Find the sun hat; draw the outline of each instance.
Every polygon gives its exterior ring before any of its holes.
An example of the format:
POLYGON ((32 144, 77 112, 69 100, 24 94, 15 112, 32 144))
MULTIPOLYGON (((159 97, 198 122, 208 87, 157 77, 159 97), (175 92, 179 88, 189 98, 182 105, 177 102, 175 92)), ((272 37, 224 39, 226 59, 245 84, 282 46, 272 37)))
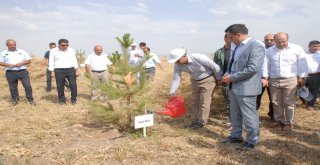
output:
POLYGON ((297 90, 297 93, 299 97, 300 97, 306 101, 310 101, 314 98, 312 94, 311 94, 306 86, 301 86, 303 87, 299 87, 297 90))
POLYGON ((181 48, 176 48, 178 49, 174 49, 170 51, 169 60, 168 58, 168 63, 174 63, 178 60, 184 55, 186 54, 186 50, 181 48))
POLYGON ((134 41, 131 45, 132 46, 136 46, 137 45, 134 41))

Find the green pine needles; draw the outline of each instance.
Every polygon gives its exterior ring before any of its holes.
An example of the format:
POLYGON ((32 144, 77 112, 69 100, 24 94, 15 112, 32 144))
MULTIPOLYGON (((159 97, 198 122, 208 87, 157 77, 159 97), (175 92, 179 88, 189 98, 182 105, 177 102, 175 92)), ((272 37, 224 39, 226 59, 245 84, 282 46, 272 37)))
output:
POLYGON ((145 55, 143 59, 136 65, 129 65, 128 62, 129 57, 128 50, 134 39, 130 37, 130 33, 125 33, 121 38, 116 36, 116 39, 119 43, 123 52, 121 54, 117 51, 113 52, 109 59, 113 62, 113 65, 108 68, 112 76, 108 84, 99 83, 95 88, 101 91, 101 95, 108 98, 108 102, 102 102, 98 101, 91 104, 92 108, 93 108, 92 115, 98 119, 98 121, 105 123, 103 124, 111 123, 117 126, 120 130, 127 131, 133 131, 133 118, 137 115, 144 114, 144 109, 145 105, 149 103, 148 100, 141 99, 141 96, 145 93, 150 89, 149 83, 146 78, 146 73, 145 69, 144 64, 150 57, 149 55, 145 55), (125 80, 125 76, 131 76, 130 78, 134 79, 133 84, 128 84, 125 80))

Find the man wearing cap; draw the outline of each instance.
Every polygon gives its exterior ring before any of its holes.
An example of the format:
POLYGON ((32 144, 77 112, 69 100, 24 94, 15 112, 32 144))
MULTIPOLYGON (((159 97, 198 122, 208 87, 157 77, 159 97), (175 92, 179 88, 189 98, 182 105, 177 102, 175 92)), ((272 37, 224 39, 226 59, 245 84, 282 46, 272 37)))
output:
POLYGON ((279 32, 274 35, 275 45, 267 49, 266 56, 266 60, 265 60, 267 68, 263 73, 263 77, 269 79, 269 83, 273 105, 275 121, 271 122, 270 125, 271 128, 283 126, 283 131, 292 131, 293 127, 294 115, 296 104, 296 98, 297 86, 304 86, 304 78, 307 77, 308 72, 307 67, 308 69, 304 51, 302 47, 288 42, 288 34, 284 32, 279 32))
POLYGON ((192 103, 191 114, 192 122, 186 126, 191 128, 196 129, 203 127, 208 121, 210 109, 210 105, 212 98, 212 93, 214 88, 216 84, 216 79, 220 85, 220 83, 222 72, 219 66, 210 59, 210 58, 203 54, 187 54, 185 49, 178 48, 171 51, 168 62, 170 63, 174 63, 174 69, 173 78, 170 90, 170 94, 169 99, 173 97, 175 93, 179 86, 181 77, 181 72, 185 72, 190 73, 191 77, 192 95, 192 103))
POLYGON ((112 63, 107 56, 107 54, 103 53, 103 47, 100 45, 96 45, 94 48, 94 53, 91 53, 87 58, 85 62, 86 69, 86 73, 89 75, 91 75, 91 84, 92 88, 91 93, 91 99, 92 101, 97 100, 100 94, 100 91, 97 89, 96 88, 98 85, 98 83, 108 83, 108 78, 109 74, 108 69, 108 65, 111 65, 112 63))
POLYGON ((253 38, 249 36, 247 27, 243 24, 232 24, 225 31, 231 41, 235 46, 231 48, 231 54, 227 73, 223 75, 222 81, 229 84, 230 109, 232 129, 230 136, 222 141, 224 143, 242 143, 243 139, 243 124, 247 131, 246 142, 239 148, 240 150, 253 149, 258 142, 259 136, 259 118, 258 111, 256 111, 256 101, 257 95, 261 93, 262 86, 261 79, 261 68, 265 55, 265 49, 263 45, 253 38))
POLYGON ((131 50, 129 52, 129 61, 128 61, 130 65, 136 65, 138 62, 141 55, 141 52, 135 47, 137 46, 136 43, 132 43, 131 46, 131 50))
MULTIPOLYGON (((131 49, 129 53, 129 65, 133 66, 133 67, 137 65, 142 61, 143 57, 143 51, 136 48, 136 46, 137 46, 135 42, 134 41, 131 45, 131 49)), ((137 84, 139 84, 140 76, 140 72, 137 72, 136 75, 137 84)))
POLYGON ((32 86, 31 88, 29 73, 26 67, 26 65, 30 64, 31 62, 31 58, 27 52, 23 50, 19 49, 16 48, 16 41, 12 39, 8 39, 6 42, 6 45, 8 49, 1 52, 0 59, 0 66, 4 66, 6 71, 5 75, 8 82, 9 88, 11 95, 11 99, 12 103, 15 107, 19 102, 19 95, 17 85, 18 87, 18 80, 20 80, 25 90, 27 100, 31 106, 35 106, 36 105, 33 100, 34 100, 32 93, 32 86))
POLYGON ((320 61, 320 42, 316 40, 314 40, 309 42, 307 55, 306 56, 308 64, 309 71, 308 72, 308 89, 310 93, 314 96, 312 100, 307 101, 307 109, 310 110, 315 110, 315 109, 314 105, 318 96, 320 84, 320 69, 319 65, 320 61))

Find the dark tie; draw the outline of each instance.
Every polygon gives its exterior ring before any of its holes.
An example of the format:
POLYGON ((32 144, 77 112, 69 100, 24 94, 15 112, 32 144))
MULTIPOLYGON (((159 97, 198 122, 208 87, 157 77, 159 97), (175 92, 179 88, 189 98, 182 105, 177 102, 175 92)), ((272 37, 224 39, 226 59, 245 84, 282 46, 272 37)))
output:
POLYGON ((229 66, 228 71, 229 75, 231 72, 231 68, 233 64, 234 60, 235 53, 237 49, 239 46, 240 45, 237 45, 232 53, 232 55, 229 66))
MULTIPOLYGON (((238 44, 232 53, 232 55, 229 66, 228 71, 229 75, 231 72, 231 68, 233 64, 234 60, 234 58, 236 50, 239 46, 238 44)), ((229 86, 230 91, 232 87, 232 83, 230 81, 229 86)))

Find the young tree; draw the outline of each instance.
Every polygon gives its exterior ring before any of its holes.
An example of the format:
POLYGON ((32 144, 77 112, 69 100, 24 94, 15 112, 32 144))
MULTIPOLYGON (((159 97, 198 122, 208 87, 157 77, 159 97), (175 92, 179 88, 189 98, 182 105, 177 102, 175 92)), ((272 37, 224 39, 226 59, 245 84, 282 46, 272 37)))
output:
POLYGON ((127 63, 128 61, 128 53, 130 45, 134 42, 134 38, 132 38, 130 37, 130 33, 126 33, 121 37, 123 38, 117 37, 116 36, 116 40, 119 42, 122 49, 123 58, 124 58, 127 63))
POLYGON ((146 80, 146 76, 145 67, 142 65, 151 57, 146 54, 140 62, 136 65, 130 66, 128 62, 128 50, 135 39, 131 38, 129 33, 125 33, 121 38, 116 36, 116 39, 119 43, 122 49, 121 58, 119 62, 115 62, 120 55, 116 52, 112 54, 111 58, 115 63, 111 66, 110 71, 113 75, 112 77, 113 81, 111 81, 107 84, 102 84, 97 88, 101 89, 102 93, 107 96, 109 101, 107 107, 103 108, 99 107, 98 105, 94 105, 96 110, 99 111, 99 116, 101 116, 109 122, 113 122, 118 125, 124 129, 132 130, 132 119, 136 114, 140 114, 142 113, 144 105, 149 101, 145 100, 139 99, 140 96, 148 90, 149 86, 146 80), (115 100, 124 100, 128 100, 126 106, 122 106, 122 104, 113 104, 115 100), (139 82, 137 84, 137 78, 136 73, 140 73, 139 82), (115 105, 120 105, 115 109, 114 110, 115 105))

